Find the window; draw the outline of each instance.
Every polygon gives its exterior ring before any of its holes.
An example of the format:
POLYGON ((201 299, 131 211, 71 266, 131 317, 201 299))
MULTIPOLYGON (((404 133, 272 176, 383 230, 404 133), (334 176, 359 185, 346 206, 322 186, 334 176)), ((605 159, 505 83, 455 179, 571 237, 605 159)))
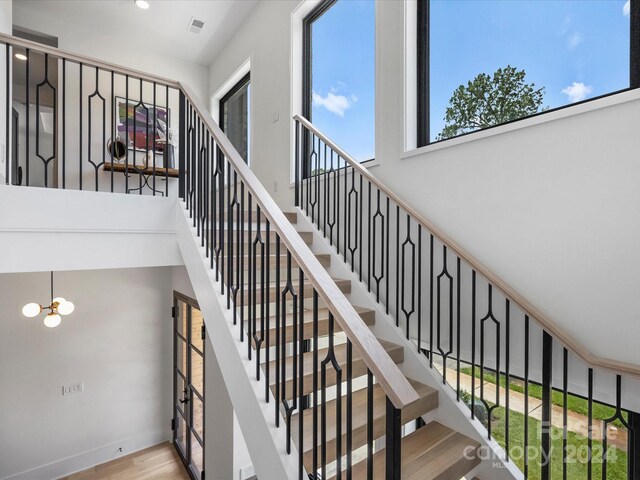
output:
POLYGON ((373 0, 324 0, 304 19, 303 102, 303 115, 319 129, 357 160, 364 161, 374 158, 375 142, 374 130, 375 126, 375 5, 373 0))
POLYGON ((417 32, 418 80, 418 146, 468 133, 638 86, 638 42, 629 40, 638 37, 638 0, 594 0, 590 1, 558 0, 541 1, 533 0, 508 1, 496 0, 419 0, 417 32))
POLYGON ((250 152, 250 74, 246 74, 220 101, 219 118, 219 124, 222 130, 227 136, 245 162, 249 164, 250 152))

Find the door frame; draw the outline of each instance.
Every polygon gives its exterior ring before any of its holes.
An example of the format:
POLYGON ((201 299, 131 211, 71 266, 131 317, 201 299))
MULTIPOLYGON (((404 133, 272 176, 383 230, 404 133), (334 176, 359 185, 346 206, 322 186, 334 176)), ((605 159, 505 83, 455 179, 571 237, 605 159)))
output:
POLYGON ((205 413, 206 391, 206 350, 203 335, 203 347, 201 352, 192 342, 192 309, 195 308, 201 312, 198 301, 193 298, 174 290, 173 295, 172 321, 173 325, 172 343, 173 349, 172 378, 173 389, 172 394, 172 442, 191 479, 196 480, 204 480, 206 467, 205 463, 206 425, 205 413), (183 372, 186 378, 184 378, 189 397, 188 408, 183 406, 186 433, 185 438, 185 450, 184 455, 177 444, 177 423, 179 419, 177 387, 178 366, 177 362, 178 356, 178 345, 177 338, 181 338, 186 344, 186 372, 183 372), (193 428, 193 396, 198 396, 202 406, 202 470, 198 479, 197 472, 192 471, 191 462, 191 441, 192 435, 200 436, 193 428), (202 392, 196 393, 192 387, 191 368, 192 348, 202 354, 202 392), (178 330, 178 302, 182 302, 187 308, 186 336, 181 335, 178 330))

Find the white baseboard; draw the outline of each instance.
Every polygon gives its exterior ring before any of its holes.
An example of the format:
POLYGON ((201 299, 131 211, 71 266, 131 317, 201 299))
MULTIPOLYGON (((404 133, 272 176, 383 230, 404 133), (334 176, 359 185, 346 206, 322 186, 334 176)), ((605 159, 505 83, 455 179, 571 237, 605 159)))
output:
POLYGON ((0 480, 54 480, 133 453, 169 440, 166 431, 157 431, 152 433, 134 436, 91 450, 22 472, 5 477, 0 480))

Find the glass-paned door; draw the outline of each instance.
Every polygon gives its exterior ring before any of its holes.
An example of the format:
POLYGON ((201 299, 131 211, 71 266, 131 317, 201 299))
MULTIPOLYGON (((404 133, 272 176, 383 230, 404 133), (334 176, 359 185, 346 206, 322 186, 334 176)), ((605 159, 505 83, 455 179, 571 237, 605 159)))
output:
POLYGON ((219 125, 246 163, 249 163, 250 153, 250 77, 248 73, 220 100, 220 112, 219 125))
POLYGON ((192 479, 199 480, 204 479, 204 407, 205 403, 204 390, 204 347, 205 329, 203 317, 196 301, 176 292, 174 296, 174 392, 173 397, 174 401, 173 442, 192 479))

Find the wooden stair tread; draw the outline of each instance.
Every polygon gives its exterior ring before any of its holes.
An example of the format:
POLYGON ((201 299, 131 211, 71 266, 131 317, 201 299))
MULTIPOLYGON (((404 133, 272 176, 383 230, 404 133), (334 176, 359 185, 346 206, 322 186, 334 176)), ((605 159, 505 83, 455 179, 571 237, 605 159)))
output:
MULTIPOLYGON (((267 258, 269 259, 269 268, 273 271, 272 278, 275 278, 275 267, 278 262, 275 250, 272 250, 267 258)), ((329 266, 331 262, 331 254, 315 254, 316 259, 325 267, 329 266)), ((241 260, 244 270, 248 270, 250 264, 249 260, 253 261, 253 257, 248 255, 246 251, 241 260)), ((286 252, 281 251, 279 265, 280 269, 283 270, 287 268, 287 257, 286 252)), ((291 268, 298 268, 297 262, 292 257, 291 262, 291 268)), ((256 269, 260 272, 260 263, 261 259, 258 254, 256 269)), ((233 259, 236 261, 238 251, 234 251, 233 259)), ((227 252, 225 251, 224 259, 228 258, 227 252)))
MULTIPOLYGON (((329 312, 328 308, 318 308, 318 337, 328 336, 329 322, 329 312)), ((305 310, 303 317, 304 339, 313 339, 313 319, 314 315, 312 310, 305 310)), ((356 311, 367 325, 373 325, 375 322, 375 311, 361 307, 353 306, 356 311)), ((294 332, 293 324, 294 320, 292 315, 287 315, 285 325, 285 342, 290 344, 293 340, 294 332)), ((269 333, 269 339, 275 340, 277 331, 275 326, 277 318, 273 315, 267 319, 267 325, 270 326, 269 333)), ((338 332, 342 331, 338 323, 334 321, 334 332, 338 332)), ((259 329, 260 321, 260 316, 258 312, 256 323, 259 329)), ((265 348, 267 345, 266 341, 262 341, 260 348, 265 348)), ((296 334, 300 332, 296 329, 296 334)))
MULTIPOLYGON (((432 422, 413 432, 402 439, 401 453, 402 457, 402 480, 447 480, 460 479, 481 461, 475 456, 479 443, 437 422, 432 422)), ((381 480, 385 479, 385 458, 386 450, 382 448, 373 455, 373 478, 381 480)), ((366 478, 367 470, 367 463, 366 459, 352 466, 353 478, 366 478)))
MULTIPOLYGON (((352 450, 367 444, 367 389, 364 388, 352 393, 352 450)), ((414 380, 408 379, 418 394, 420 398, 401 411, 403 424, 415 419, 437 408, 438 404, 438 394, 437 390, 414 380)), ((377 439, 385 435, 386 403, 386 395, 380 384, 374 384, 373 391, 373 438, 377 439)), ((335 460, 337 452, 336 446, 337 432, 336 412, 338 404, 336 398, 326 403, 327 422, 326 427, 326 455, 328 463, 335 460)), ((305 466, 309 472, 313 467, 313 408, 309 408, 303 412, 303 445, 305 466)), ((347 421, 346 422, 347 402, 346 392, 344 390, 341 400, 341 436, 342 440, 341 445, 342 455, 346 455, 347 421)), ((299 414, 295 414, 292 419, 292 429, 294 441, 298 444, 298 436, 296 432, 298 428, 299 414)), ((318 403, 318 433, 317 442, 319 459, 321 442, 320 431, 320 423, 321 419, 320 406, 318 403)))
MULTIPOLYGON (((303 353, 303 395, 306 395, 314 391, 313 384, 313 361, 314 351, 303 353)), ((380 342, 394 362, 401 363, 404 359, 404 347, 382 340, 380 342)), ((334 346, 334 352, 335 358, 342 371, 342 380, 346 381, 346 367, 347 345, 343 343, 334 346)), ((367 374, 367 367, 357 351, 353 348, 352 355, 352 379, 367 374)), ((292 381, 293 371, 293 366, 294 356, 289 356, 285 358, 285 366, 286 398, 292 398, 293 383, 292 381)), ((275 391, 276 376, 275 372, 276 364, 275 360, 271 360, 268 365, 262 364, 263 369, 268 369, 269 381, 272 390, 275 391)), ((321 383, 321 364, 328 354, 329 348, 318 349, 318 368, 317 381, 319 390, 321 383)), ((337 378, 336 373, 330 362, 326 369, 326 387, 335 385, 337 378)), ((299 379, 296 379, 296 387, 297 389, 299 379)))
MULTIPOLYGON (((279 287, 275 282, 270 282, 268 292, 265 286, 265 294, 267 294, 269 302, 274 302, 281 298, 282 291, 286 288, 287 282, 281 280, 279 287)), ((334 282, 341 291, 346 294, 351 293, 351 281, 346 279, 334 278, 334 282)), ((311 300, 313 292, 313 285, 306 281, 302 293, 305 300, 311 300)), ((241 292, 244 296, 245 306, 247 306, 247 302, 250 294, 253 295, 253 288, 250 292, 249 284, 245 283, 242 289, 237 291, 238 296, 241 292)), ((256 293, 257 301, 261 303, 261 287, 259 282, 256 283, 256 293)), ((299 302, 299 296, 300 294, 298 282, 297 280, 293 282, 293 288, 298 298, 295 300, 299 302)), ((286 298, 287 302, 291 302, 294 298, 288 291, 286 298)), ((236 297, 232 291, 232 300, 236 297)), ((238 308, 240 306, 238 301, 238 308)))
MULTIPOLYGON (((240 233, 244 235, 244 240, 251 239, 251 243, 256 240, 257 234, 256 229, 252 227, 251 232, 251 236, 249 237, 249 229, 246 225, 245 227, 240 233)), ((301 236, 306 243, 312 243, 313 239, 313 232, 309 231, 298 231, 297 233, 301 236)), ((233 236, 233 240, 235 244, 237 238, 237 234, 240 230, 234 225, 231 230, 233 236)), ((269 233, 269 238, 274 244, 277 232, 271 230, 269 233)), ((265 228, 260 228, 261 235, 263 242, 266 238, 266 233, 267 233, 265 228)), ((228 235, 229 231, 226 225, 224 229, 225 241, 229 240, 228 239, 228 235)), ((219 230, 217 230, 217 234, 220 235, 219 230)))
MULTIPOLYGON (((289 222, 294 224, 297 223, 297 212, 287 212, 283 211, 283 213, 289 222)), ((257 208, 252 211, 253 218, 255 219, 257 213, 257 208)), ((240 214, 244 213, 244 218, 247 219, 248 217, 249 211, 245 211, 240 214)), ((228 211, 225 207, 224 218, 227 219, 228 217, 228 211)), ((233 218, 237 215, 237 211, 234 211, 233 218)), ((262 212, 260 217, 264 219, 264 215, 262 212)))

